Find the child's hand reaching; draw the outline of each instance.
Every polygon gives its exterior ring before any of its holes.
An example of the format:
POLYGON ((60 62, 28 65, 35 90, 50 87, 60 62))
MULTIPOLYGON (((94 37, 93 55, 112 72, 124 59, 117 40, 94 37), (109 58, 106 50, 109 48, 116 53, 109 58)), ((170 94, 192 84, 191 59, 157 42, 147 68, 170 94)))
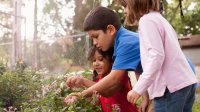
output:
POLYGON ((129 91, 127 95, 127 99, 130 103, 135 104, 136 104, 136 103, 140 96, 138 93, 133 90, 132 90, 130 91, 129 91))
POLYGON ((83 84, 84 78, 80 76, 71 76, 73 77, 69 77, 66 82, 66 86, 71 87, 81 87, 83 84))
POLYGON ((81 93, 79 92, 75 93, 72 93, 67 96, 64 100, 64 101, 67 105, 72 104, 78 100, 81 96, 81 93))
POLYGON ((142 96, 142 100, 139 106, 139 112, 147 112, 148 110, 148 106, 149 108, 150 102, 148 92, 145 92, 142 96))
POLYGON ((147 112, 147 111, 149 104, 149 100, 147 99, 143 99, 141 103, 140 104, 139 108, 139 112, 147 112))

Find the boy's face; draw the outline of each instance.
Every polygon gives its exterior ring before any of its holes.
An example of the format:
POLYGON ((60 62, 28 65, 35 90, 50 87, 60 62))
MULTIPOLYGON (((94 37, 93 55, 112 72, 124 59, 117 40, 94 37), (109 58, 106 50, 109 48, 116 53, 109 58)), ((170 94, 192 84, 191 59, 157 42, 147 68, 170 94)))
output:
POLYGON ((87 32, 89 35, 89 36, 93 41, 93 45, 99 49, 103 51, 107 51, 109 48, 113 47, 114 43, 115 33, 116 35, 116 30, 114 26, 110 25, 110 26, 108 25, 106 32, 103 32, 103 30, 90 30, 87 32))
POLYGON ((104 57, 102 56, 104 55, 102 55, 97 51, 96 50, 94 55, 93 62, 93 67, 94 69, 98 74, 99 75, 105 76, 106 75, 110 72, 112 67, 112 63, 110 62, 108 58, 104 57))

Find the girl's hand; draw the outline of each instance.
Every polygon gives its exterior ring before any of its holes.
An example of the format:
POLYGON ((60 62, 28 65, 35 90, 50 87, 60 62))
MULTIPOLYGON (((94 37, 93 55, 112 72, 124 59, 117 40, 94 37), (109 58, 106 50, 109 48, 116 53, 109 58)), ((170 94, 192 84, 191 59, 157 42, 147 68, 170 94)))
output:
POLYGON ((135 104, 136 104, 136 103, 140 96, 138 93, 133 90, 132 90, 130 91, 129 91, 127 95, 127 99, 130 103, 135 104))
POLYGON ((79 87, 83 86, 83 84, 84 78, 81 76, 71 76, 73 77, 69 77, 66 82, 66 86, 69 87, 79 87))
POLYGON ((67 96, 64 100, 64 102, 68 105, 72 104, 78 100, 81 96, 81 93, 79 92, 77 93, 72 93, 67 96))
POLYGON ((149 97, 148 92, 145 92, 142 96, 142 100, 139 107, 139 112, 147 112, 148 110, 149 104, 150 106, 150 101, 149 97))
POLYGON ((147 99, 142 99, 142 101, 139 107, 139 112, 147 112, 147 111, 149 104, 149 100, 147 99))

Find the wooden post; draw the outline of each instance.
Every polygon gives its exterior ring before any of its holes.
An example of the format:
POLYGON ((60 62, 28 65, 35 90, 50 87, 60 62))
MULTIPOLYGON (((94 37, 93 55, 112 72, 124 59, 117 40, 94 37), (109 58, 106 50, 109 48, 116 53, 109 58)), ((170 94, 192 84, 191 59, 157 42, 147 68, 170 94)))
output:
POLYGON ((22 58, 22 51, 21 36, 21 20, 22 22, 21 18, 22 20, 21 15, 21 8, 22 4, 21 0, 13 0, 14 11, 13 14, 14 12, 13 16, 14 14, 13 30, 13 38, 12 43, 13 41, 12 50, 11 65, 12 69, 13 68, 17 60, 22 58))
POLYGON ((33 56, 34 61, 33 64, 34 69, 38 69, 38 42, 37 38, 38 40, 37 35, 37 0, 35 0, 34 11, 34 32, 33 47, 33 52, 34 56, 33 54, 34 58, 33 56))

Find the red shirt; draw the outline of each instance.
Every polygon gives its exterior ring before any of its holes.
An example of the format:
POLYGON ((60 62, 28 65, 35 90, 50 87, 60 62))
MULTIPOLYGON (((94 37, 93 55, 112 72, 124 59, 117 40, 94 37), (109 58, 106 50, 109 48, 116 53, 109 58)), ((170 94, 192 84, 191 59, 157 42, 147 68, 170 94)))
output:
MULTIPOLYGON (((112 112, 112 109, 115 108, 119 108, 120 111, 118 112, 138 112, 137 107, 133 105, 127 101, 127 94, 131 89, 131 87, 129 79, 127 75, 124 75, 124 77, 121 82, 122 86, 123 85, 122 89, 114 94, 110 97, 105 97, 101 96, 100 99, 100 101, 102 109, 103 112, 112 112)), ((103 77, 99 77, 97 81, 101 80, 102 78, 103 77)))

